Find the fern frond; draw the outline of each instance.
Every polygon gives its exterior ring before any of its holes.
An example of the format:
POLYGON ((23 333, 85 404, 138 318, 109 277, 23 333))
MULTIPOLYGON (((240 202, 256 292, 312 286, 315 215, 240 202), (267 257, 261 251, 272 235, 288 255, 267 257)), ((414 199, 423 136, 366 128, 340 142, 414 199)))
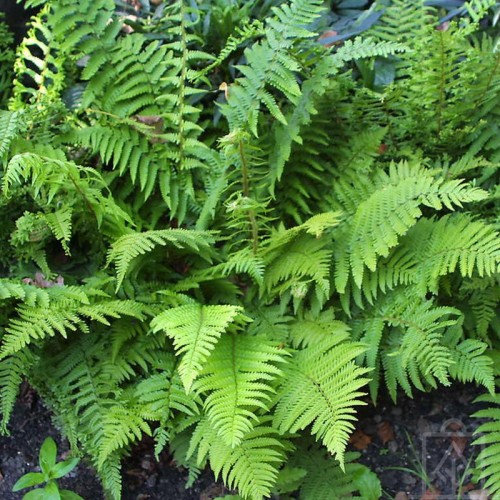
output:
POLYGON ((364 404, 360 399, 364 393, 359 391, 369 380, 363 376, 370 370, 356 366, 354 359, 366 350, 361 345, 342 342, 345 337, 343 334, 326 339, 318 344, 311 345, 295 354, 291 362, 284 367, 284 380, 278 391, 278 401, 275 412, 274 423, 281 432, 295 432, 303 429, 312 424, 311 432, 321 441, 344 468, 344 454, 350 432, 354 429, 353 421, 356 406, 364 404))
POLYGON ((334 319, 333 310, 327 310, 322 312, 318 317, 310 313, 306 313, 303 318, 298 318, 289 325, 289 337, 294 348, 305 347, 312 345, 320 344, 325 341, 333 337, 338 339, 340 338, 347 339, 349 336, 349 327, 344 323, 334 319))
POLYGON ((72 287, 54 287, 49 289, 52 299, 47 307, 23 304, 17 307, 16 311, 17 315, 10 320, 2 340, 2 346, 0 350, 0 360, 21 350, 27 345, 33 342, 53 337, 57 334, 67 338, 69 332, 79 331, 88 332, 89 328, 84 319, 88 318, 105 324, 109 324, 106 316, 117 318, 123 316, 130 316, 143 319, 144 306, 132 301, 109 301, 105 299, 101 302, 97 301, 90 305, 86 293, 74 293, 72 287))
POLYGON ((490 393, 494 393, 495 388, 494 378, 493 361, 485 352, 488 346, 486 343, 473 339, 466 339, 456 346, 453 352, 453 356, 455 363, 450 366, 449 370, 452 377, 464 383, 473 381, 484 386, 490 393))
POLYGON ((200 422, 193 434, 188 457, 198 449, 197 458, 198 463, 202 463, 207 456, 217 479, 220 474, 224 482, 229 488, 237 488, 243 497, 255 500, 262 500, 270 495, 271 489, 275 484, 279 468, 285 458, 286 440, 278 436, 278 432, 266 422, 262 422, 247 434, 238 446, 232 448, 221 440, 209 420, 205 419, 200 422))
POLYGON ((71 207, 64 207, 56 211, 45 215, 45 220, 56 239, 60 241, 67 256, 71 254, 68 244, 71 238, 72 230, 72 211, 71 207))
POLYGON ((475 401, 487 403, 489 408, 476 412, 473 416, 479 418, 485 418, 490 420, 479 426, 474 433, 480 435, 473 443, 474 445, 481 446, 482 449, 476 459, 476 464, 479 471, 479 480, 485 480, 483 487, 487 489, 488 493, 492 495, 497 495, 500 491, 500 470, 498 457, 500 456, 500 394, 493 394, 479 396, 475 401))
POLYGON ((323 304, 329 296, 330 290, 330 266, 332 253, 328 237, 318 239, 308 235, 298 237, 290 243, 282 248, 282 252, 286 252, 287 258, 282 258, 283 253, 272 251, 265 257, 266 269, 264 280, 264 285, 268 293, 275 295, 290 292, 297 304, 305 297, 309 288, 313 285, 316 299, 319 304, 323 304))
POLYGON ((420 204, 438 210, 442 209, 443 205, 452 210, 463 203, 481 200, 487 197, 487 192, 469 185, 460 180, 445 181, 433 178, 431 174, 420 167, 411 166, 405 163, 397 165, 391 165, 389 174, 379 173, 375 182, 377 187, 371 194, 354 209, 354 213, 347 221, 348 231, 336 249, 335 254, 336 267, 335 272, 335 283, 338 291, 343 294, 351 271, 356 287, 361 287, 365 266, 372 271, 376 270, 378 256, 387 256, 391 248, 397 245, 400 238, 415 224, 422 214, 420 204))
POLYGON ((3 160, 10 147, 11 142, 16 136, 22 123, 22 111, 8 111, 0 110, 0 159, 3 160))
POLYGON ((132 233, 124 235, 113 243, 108 253, 107 264, 115 263, 117 275, 117 291, 121 286, 133 259, 150 251, 157 245, 164 246, 168 245, 180 249, 186 248, 198 252, 208 252, 210 247, 215 242, 212 233, 205 231, 196 231, 180 229, 168 229, 164 230, 148 231, 140 233, 132 233))
POLYGON ((295 40, 306 39, 318 36, 311 28, 314 23, 324 14, 325 7, 321 0, 293 0, 279 6, 271 8, 275 17, 270 17, 267 22, 270 27, 283 38, 295 40))
POLYGON ((238 49, 239 46, 252 39, 264 34, 264 27, 261 21, 256 19, 241 26, 237 26, 235 33, 231 33, 226 41, 225 45, 213 62, 208 66, 197 72, 194 78, 195 81, 201 78, 217 67, 234 52, 238 49))
POLYGON ((385 41, 402 42, 412 46, 419 41, 414 39, 422 35, 427 26, 431 25, 437 21, 436 16, 433 15, 433 9, 428 6, 424 0, 416 0, 412 2, 407 2, 403 0, 392 0, 389 6, 385 7, 382 15, 378 22, 367 33, 377 39, 385 41))
POLYGON ((202 371, 204 365, 211 354, 221 335, 241 311, 241 307, 216 305, 204 306, 197 304, 191 304, 166 310, 154 318, 151 323, 154 332, 162 330, 174 341, 174 346, 178 355, 183 355, 178 368, 182 381, 187 392, 191 390, 193 383, 202 371))
POLYGON ((109 194, 106 196, 102 193, 107 191, 107 185, 101 175, 95 170, 89 167, 82 167, 66 159, 64 153, 60 150, 51 150, 49 156, 29 152, 15 155, 9 162, 4 174, 2 186, 4 196, 9 196, 13 186, 30 183, 34 199, 41 199, 49 205, 56 197, 70 192, 74 197, 73 202, 79 201, 83 210, 90 211, 95 217, 99 226, 106 220, 111 220, 119 229, 125 221, 131 222, 129 216, 123 211, 109 194))
POLYGON ((19 352, 0 361, 0 413, 2 418, 0 428, 1 433, 5 435, 8 434, 7 426, 9 422, 19 390, 21 383, 27 375, 30 367, 33 362, 32 355, 28 352, 19 352))
POLYGON ((239 445, 246 434, 251 431, 257 420, 256 411, 260 409, 268 410, 273 388, 270 382, 283 374, 277 365, 285 361, 284 352, 264 338, 255 336, 249 337, 241 335, 227 335, 220 339, 193 388, 195 392, 207 394, 204 400, 204 408, 207 417, 224 442, 233 448, 239 445))
POLYGON ((370 392, 375 401, 377 393, 380 362, 384 365, 386 381, 391 396, 395 399, 398 383, 411 395, 411 386, 408 381, 408 375, 415 386, 423 390, 422 379, 432 386, 435 386, 434 376, 444 385, 449 385, 448 376, 450 367, 453 362, 452 350, 443 340, 443 335, 446 328, 457 324, 457 319, 460 315, 460 310, 448 307, 435 307, 432 301, 422 300, 417 294, 396 289, 384 298, 378 300, 373 309, 363 314, 364 318, 354 323, 354 338, 369 345, 368 351, 360 358, 368 366, 376 371, 370 385, 370 392), (390 335, 384 336, 386 331, 391 331, 390 335))
POLYGON ((64 57, 59 53, 60 47, 59 42, 47 22, 50 9, 48 4, 40 10, 36 17, 32 18, 31 27, 18 49, 18 53, 24 56, 17 58, 14 66, 15 74, 15 79, 13 83, 13 95, 11 99, 10 108, 15 111, 23 109, 25 101, 53 102, 60 98, 61 93, 65 86, 64 57), (34 82, 34 87, 27 85, 28 80, 34 82))
POLYGON ((97 459, 97 465, 101 468, 106 462, 109 457, 116 451, 123 448, 135 439, 139 441, 143 435, 151 435, 151 431, 150 427, 138 413, 141 411, 139 408, 127 407, 116 404, 107 409, 100 424, 103 430, 102 434, 99 438, 99 453, 97 459))
POLYGON ((492 226, 465 214, 445 215, 438 220, 422 219, 406 234, 393 258, 395 262, 405 262, 407 280, 420 285, 422 289, 427 289, 437 293, 439 276, 453 272, 457 267, 463 277, 471 277, 475 270, 481 277, 495 275, 500 269, 500 243, 498 235, 492 226), (407 268, 410 261, 412 268, 407 268))
POLYGON ((497 2, 494 0, 472 0, 465 3, 465 7, 469 15, 474 23, 479 23, 486 15, 489 9, 497 6, 497 2))
POLYGON ((298 467, 306 473, 299 483, 300 498, 304 500, 339 500, 350 497, 372 500, 377 500, 383 495, 380 483, 376 475, 365 466, 356 462, 360 454, 351 452, 345 453, 345 470, 341 469, 331 458, 325 449, 320 447, 317 443, 313 443, 303 439, 290 460, 290 465, 298 467))

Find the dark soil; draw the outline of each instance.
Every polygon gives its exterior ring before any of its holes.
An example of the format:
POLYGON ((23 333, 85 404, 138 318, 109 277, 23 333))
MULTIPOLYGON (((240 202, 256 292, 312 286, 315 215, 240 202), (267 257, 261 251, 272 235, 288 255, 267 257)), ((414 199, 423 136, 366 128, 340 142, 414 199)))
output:
MULTIPOLYGON (((396 498, 421 499, 427 493, 426 500, 468 499, 467 491, 481 489, 464 471, 478 451, 472 444, 471 434, 481 422, 469 416, 482 407, 472 402, 480 391, 477 387, 456 385, 451 389, 442 389, 429 394, 416 394, 414 400, 401 396, 396 407, 388 398, 382 397, 378 407, 368 405, 362 410, 356 432, 349 446, 362 454, 360 460, 374 470, 381 479, 385 498, 396 498), (429 493, 432 485, 441 495, 429 493), (462 493, 457 495, 461 483, 462 493)), ((12 486, 19 477, 27 472, 37 470, 38 452, 43 440, 52 435, 58 444, 59 453, 64 457, 68 450, 68 443, 62 440, 51 422, 50 413, 31 390, 27 390, 17 403, 10 427, 12 436, 0 438, 0 500, 22 499, 22 494, 11 492, 12 486)), ((209 471, 203 474, 191 489, 184 489, 188 472, 176 468, 170 457, 164 453, 158 463, 154 458, 150 444, 145 442, 138 446, 123 465, 123 499, 128 500, 209 500, 228 493, 223 486, 217 484, 209 471)), ((86 499, 98 500, 105 498, 93 469, 81 464, 61 482, 62 486, 76 492, 86 499)))

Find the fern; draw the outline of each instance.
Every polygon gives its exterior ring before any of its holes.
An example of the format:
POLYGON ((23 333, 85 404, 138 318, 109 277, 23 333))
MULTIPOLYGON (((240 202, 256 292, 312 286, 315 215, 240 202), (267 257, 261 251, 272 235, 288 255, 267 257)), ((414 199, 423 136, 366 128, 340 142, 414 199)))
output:
POLYGON ((278 439, 278 432, 265 422, 261 422, 249 432, 238 446, 232 448, 219 439, 216 431, 207 420, 202 420, 194 431, 189 456, 197 450, 197 460, 199 464, 207 457, 217 479, 220 475, 229 488, 237 487, 244 497, 259 500, 268 497, 278 474, 279 466, 284 462, 287 442, 282 439, 278 439))
POLYGON ((329 458, 327 454, 316 444, 303 439, 298 449, 291 458, 290 463, 292 467, 296 465, 305 475, 300 482, 300 498, 305 500, 314 499, 326 500, 341 499, 347 497, 361 498, 369 500, 379 499, 382 494, 381 486, 374 473, 364 466, 354 461, 358 458, 358 453, 348 452, 345 456, 345 472, 329 458))
POLYGON ((191 390, 193 383, 203 369, 203 365, 212 352, 221 335, 240 312, 240 308, 232 306, 203 306, 195 304, 169 309, 154 318, 152 322, 153 331, 164 330, 169 337, 173 339, 177 354, 183 354, 178 370, 187 393, 191 390))
POLYGON ((415 38, 423 33, 428 25, 435 21, 431 8, 425 4, 424 0, 419 0, 409 3, 402 0, 392 0, 387 8, 384 9, 380 22, 369 30, 369 34, 381 40, 402 42, 413 45, 416 41, 415 38))
POLYGON ((150 231, 142 233, 133 233, 125 235, 114 242, 108 254, 108 265, 113 262, 116 262, 117 280, 117 289, 119 289, 133 259, 150 251, 157 245, 165 245, 169 244, 176 248, 186 248, 197 251, 208 250, 210 244, 214 243, 213 236, 208 232, 189 231, 181 229, 167 229, 169 230, 150 231))
POLYGON ((78 329, 84 332, 88 331, 88 327, 85 321, 86 318, 105 324, 109 324, 106 315, 116 319, 122 315, 131 316, 140 319, 144 318, 142 305, 131 301, 97 301, 91 304, 86 294, 68 287, 60 287, 59 291, 56 287, 47 290, 50 300, 48 307, 35 305, 21 304, 16 310, 18 317, 14 317, 9 323, 6 329, 0 354, 1 359, 20 351, 27 345, 59 334, 66 338, 69 332, 73 332, 78 329))
POLYGON ((321 440, 331 454, 344 466, 343 458, 349 433, 354 428, 352 423, 354 407, 363 404, 359 397, 364 394, 358 390, 368 381, 363 377, 368 370, 356 366, 353 360, 365 350, 360 345, 341 343, 345 337, 339 334, 320 343, 302 350, 295 355, 293 361, 283 369, 285 376, 284 381, 278 391, 278 402, 273 422, 281 432, 295 432, 313 424, 311 432, 321 440))
POLYGON ((8 434, 7 423, 9 422, 19 390, 19 387, 33 362, 29 352, 21 352, 0 361, 0 414, 2 415, 1 430, 2 434, 8 434))
POLYGON ((373 310, 367 312, 365 317, 357 322, 354 337, 370 346, 364 357, 365 363, 376 371, 370 386, 371 396, 376 399, 379 381, 380 362, 382 362, 385 371, 386 383, 392 398, 396 399, 398 384, 411 396, 412 390, 407 376, 417 388, 424 390, 423 379, 431 386, 436 386, 435 377, 444 385, 449 385, 449 370, 454 361, 451 349, 443 340, 444 331, 448 327, 456 325, 460 312, 456 309, 445 307, 435 307, 432 301, 421 300, 413 293, 404 294, 394 291, 382 300, 378 301, 373 310), (384 333, 388 327, 391 334, 384 338, 384 333))
POLYGON ((7 152, 9 151, 10 145, 13 139, 17 134, 20 128, 22 121, 22 113, 18 112, 0 111, 0 134, 1 138, 0 147, 0 157, 3 159, 7 152))
POLYGON ((400 236, 404 235, 415 223, 422 214, 419 206, 424 205, 438 210, 444 206, 453 211, 453 205, 461 206, 462 203, 483 200, 488 194, 482 190, 454 180, 445 182, 441 179, 435 179, 417 166, 403 163, 399 165, 392 165, 389 175, 381 174, 375 181, 382 189, 375 191, 357 207, 348 221, 350 236, 338 246, 335 255, 336 266, 335 275, 336 288, 340 293, 344 292, 351 272, 356 286, 361 287, 365 265, 369 270, 375 271, 378 256, 387 256, 391 248, 397 245, 400 236))
POLYGON ((281 351, 264 339, 257 337, 246 337, 239 335, 227 335, 220 340, 215 348, 194 387, 194 391, 208 394, 204 401, 205 412, 207 417, 219 434, 224 443, 232 447, 238 446, 257 421, 256 409, 268 410, 271 395, 274 391, 271 382, 282 374, 281 370, 275 365, 285 360, 281 351))
POLYGON ((477 398, 475 402, 483 402, 488 404, 488 408, 477 412, 473 416, 479 418, 487 418, 489 421, 480 425, 474 434, 480 434, 473 444, 478 445, 483 447, 476 459, 476 463, 479 468, 478 480, 485 480, 484 486, 490 494, 495 495, 500 491, 500 475, 498 465, 498 455, 500 452, 500 410, 498 406, 500 402, 498 393, 493 395, 484 395, 477 398))

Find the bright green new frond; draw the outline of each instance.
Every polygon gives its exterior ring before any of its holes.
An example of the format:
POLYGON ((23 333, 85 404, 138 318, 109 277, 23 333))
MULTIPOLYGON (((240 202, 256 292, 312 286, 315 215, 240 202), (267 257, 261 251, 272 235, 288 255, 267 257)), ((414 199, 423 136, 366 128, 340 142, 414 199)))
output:
POLYGON ((107 264, 115 263, 117 275, 117 290, 120 288, 133 260, 137 257, 151 251, 157 246, 169 246, 179 249, 188 249, 192 251, 201 252, 209 254, 210 245, 214 244, 214 239, 211 233, 207 231, 195 231, 180 229, 167 229, 165 230, 148 231, 140 233, 132 233, 124 235, 113 243, 108 253, 107 264))
POLYGON ((344 454, 349 435, 354 430, 355 407, 364 404, 360 399, 364 393, 359 391, 369 380, 363 376, 370 370, 356 366, 354 359, 364 352, 365 348, 358 344, 343 342, 345 335, 341 334, 327 339, 318 344, 311 345, 295 354, 291 362, 283 368, 284 374, 283 382, 278 391, 278 402, 275 412, 274 423, 281 432, 296 432, 312 424, 311 433, 321 440, 328 450, 343 466, 344 454))
POLYGON ((479 480, 484 480, 484 486, 490 495, 497 495, 500 491, 500 463, 498 458, 500 455, 500 394, 487 395, 483 395, 476 399, 476 402, 481 402, 488 403, 489 408, 476 412, 473 416, 479 418, 485 418, 489 420, 478 427, 474 433, 480 436, 472 443, 483 447, 476 459, 476 465, 479 471, 479 480))
POLYGON ((268 498, 277 479, 279 467, 285 460, 285 450, 288 443, 286 439, 281 438, 276 430, 264 422, 257 425, 247 434, 239 445, 233 448, 226 444, 220 438, 208 419, 200 422, 193 434, 189 455, 191 455, 198 449, 198 463, 202 463, 207 456, 217 479, 220 475, 229 488, 236 488, 244 498, 255 500, 261 500, 268 498))
POLYGON ((251 431, 258 419, 255 413, 260 409, 269 411, 269 403, 274 390, 270 382, 283 374, 277 365, 284 362, 286 351, 281 350, 262 336, 227 335, 220 339, 194 386, 194 391, 207 394, 204 400, 204 407, 206 415, 224 443, 232 447, 238 446, 246 434, 251 431))
POLYGON ((198 377, 222 334, 241 311, 240 307, 233 306, 213 305, 206 306, 197 304, 192 304, 169 309, 155 317, 151 323, 154 332, 162 330, 174 341, 174 346, 178 355, 182 355, 178 370, 187 393, 191 390, 194 380, 198 377))

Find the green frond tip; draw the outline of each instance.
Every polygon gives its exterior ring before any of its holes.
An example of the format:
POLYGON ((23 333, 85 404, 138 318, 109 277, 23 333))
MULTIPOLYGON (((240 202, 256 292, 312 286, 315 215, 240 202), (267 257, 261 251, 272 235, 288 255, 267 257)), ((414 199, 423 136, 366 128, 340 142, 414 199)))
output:
POLYGON ((190 391, 193 383, 200 373, 222 334, 242 310, 241 307, 226 305, 210 305, 190 304, 166 310, 152 320, 151 325, 154 332, 163 330, 173 341, 177 355, 182 355, 178 370, 186 392, 190 391))
POLYGON ((328 450, 339 462, 341 467, 344 468, 344 454, 350 432, 354 429, 355 407, 364 404, 360 399, 365 393, 359 390, 370 380, 363 376, 371 370, 356 365, 355 358, 364 352, 366 348, 359 344, 341 342, 345 336, 341 335, 323 341, 298 352, 290 363, 283 368, 285 374, 284 381, 278 390, 278 404, 275 412, 274 425, 282 432, 297 432, 312 424, 311 433, 321 440, 328 450))
POLYGON ((117 291, 119 290, 134 258, 144 254, 153 250, 157 245, 164 246, 168 245, 178 249, 189 249, 196 252, 208 254, 210 247, 214 242, 213 234, 207 231, 194 231, 182 229, 167 229, 163 230, 158 230, 126 234, 115 241, 108 253, 107 264, 115 263, 117 275, 117 291))
POLYGON ((262 336, 227 335, 220 339, 199 378, 194 385, 195 391, 208 394, 204 401, 206 415, 224 442, 232 447, 239 445, 246 434, 251 431, 258 419, 256 415, 259 410, 269 411, 269 403, 274 392, 272 381, 283 374, 277 365, 285 362, 285 357, 288 353, 262 336))

